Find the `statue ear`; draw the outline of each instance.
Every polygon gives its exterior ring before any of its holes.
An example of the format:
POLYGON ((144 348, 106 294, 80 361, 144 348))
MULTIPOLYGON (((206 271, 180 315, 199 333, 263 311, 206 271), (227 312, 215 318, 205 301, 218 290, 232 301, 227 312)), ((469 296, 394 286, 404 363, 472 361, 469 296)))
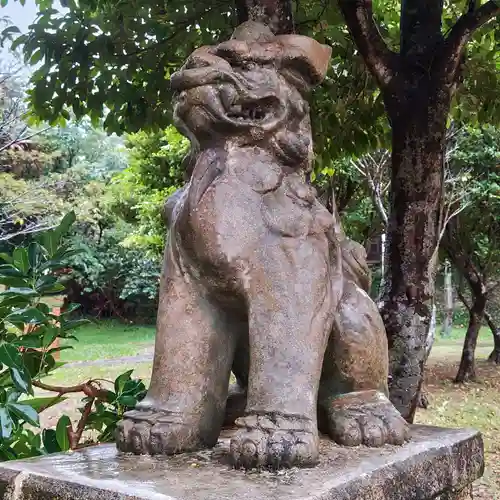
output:
POLYGON ((323 81, 327 72, 331 55, 331 47, 319 43, 311 38, 299 35, 282 35, 276 36, 275 41, 281 45, 283 50, 281 61, 281 67, 285 77, 289 76, 292 80, 299 79, 302 83, 301 87, 314 87, 323 81))

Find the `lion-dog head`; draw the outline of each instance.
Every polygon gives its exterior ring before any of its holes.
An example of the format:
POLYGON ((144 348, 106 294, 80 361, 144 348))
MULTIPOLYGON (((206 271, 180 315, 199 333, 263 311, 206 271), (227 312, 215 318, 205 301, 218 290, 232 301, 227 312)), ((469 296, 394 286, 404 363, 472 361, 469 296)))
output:
POLYGON ((194 51, 180 70, 171 77, 171 86, 175 90, 174 107, 174 117, 176 125, 191 141, 194 149, 202 149, 230 140, 240 145, 251 145, 260 144, 272 150, 283 164, 308 170, 312 154, 312 146, 308 104, 303 96, 324 79, 331 53, 331 49, 307 37, 296 35, 273 35, 267 26, 253 22, 246 22, 237 28, 230 40, 214 46, 204 46, 194 51))

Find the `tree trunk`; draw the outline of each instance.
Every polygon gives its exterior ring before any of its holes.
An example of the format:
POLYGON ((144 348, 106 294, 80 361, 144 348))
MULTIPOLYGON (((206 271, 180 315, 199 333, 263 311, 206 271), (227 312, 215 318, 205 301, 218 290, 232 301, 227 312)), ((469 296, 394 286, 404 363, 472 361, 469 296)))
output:
POLYGON ((460 234, 460 223, 458 216, 449 223, 444 239, 443 239, 442 244, 455 268, 459 271, 461 275, 468 283, 472 298, 472 305, 470 308, 459 289, 457 294, 469 311, 469 323, 464 342, 461 360, 455 382, 462 383, 475 378, 475 351, 478 337, 485 311, 487 299, 486 277, 477 268, 473 259, 474 254, 467 249, 467 238, 460 234))
POLYGON ((495 324, 493 319, 489 313, 486 310, 484 313, 484 317, 492 333, 494 340, 494 348, 487 360, 496 364, 500 364, 500 328, 495 324))
POLYGON ((497 2, 489 1, 479 6, 476 2, 469 2, 469 8, 457 21, 445 38, 442 27, 443 0, 405 0, 401 5, 401 49, 398 54, 388 47, 375 23, 371 1, 338 0, 341 11, 357 48, 382 91, 392 130, 392 163, 391 212, 388 231, 388 272, 382 312, 387 331, 390 348, 391 379, 390 386, 391 399, 405 418, 412 422, 418 402, 426 356, 425 347, 431 312, 435 270, 435 251, 438 238, 437 229, 438 208, 442 190, 444 135, 451 99, 456 86, 464 50, 474 31, 500 12, 497 2))
POLYGON ((294 32, 293 10, 291 0, 237 0, 236 2, 238 21, 241 23, 248 20, 256 21, 268 25, 275 34, 288 34, 294 32))
POLYGON ((475 369, 475 353, 478 335, 480 330, 486 304, 486 294, 476 290, 474 297, 472 306, 469 313, 469 323, 465 338, 460 365, 455 381, 457 383, 463 383, 469 380, 474 380, 476 376, 475 369))
POLYGON ((403 82, 402 87, 384 96, 393 131, 392 152, 391 206, 388 233, 387 277, 382 309, 382 314, 387 331, 390 353, 390 399, 406 419, 412 423, 417 408, 427 354, 428 337, 431 324, 436 267, 435 250, 437 243, 439 205, 442 189, 443 165, 443 153, 446 123, 451 97, 444 87, 417 71, 410 80, 403 82))

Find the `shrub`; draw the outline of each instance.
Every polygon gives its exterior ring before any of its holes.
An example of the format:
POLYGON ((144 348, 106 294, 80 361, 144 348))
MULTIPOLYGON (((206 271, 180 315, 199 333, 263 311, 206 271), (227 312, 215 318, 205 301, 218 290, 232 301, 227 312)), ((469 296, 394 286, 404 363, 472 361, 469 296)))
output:
POLYGON ((73 387, 56 387, 44 383, 42 379, 62 365, 53 358, 55 353, 70 346, 58 347, 53 344, 58 339, 75 338, 72 332, 87 320, 70 318, 76 306, 68 304, 61 315, 54 314, 44 300, 47 296, 61 293, 64 289, 60 276, 61 270, 66 269, 68 259, 82 252, 62 241, 76 218, 73 212, 64 217, 59 226, 41 234, 26 248, 20 247, 15 249, 12 254, 1 254, 0 283, 5 289, 0 292, 0 460, 7 460, 23 458, 79 447, 85 430, 92 429, 99 431, 98 441, 112 441, 116 424, 126 409, 131 408, 145 395, 146 388, 140 380, 132 380, 130 371, 119 376, 108 389, 102 381, 90 380, 73 387), (81 392, 84 396, 80 420, 74 429, 68 416, 61 416, 55 429, 46 429, 40 432, 39 413, 65 400, 65 394, 81 392), (35 398, 34 387, 53 392, 54 396, 35 398))

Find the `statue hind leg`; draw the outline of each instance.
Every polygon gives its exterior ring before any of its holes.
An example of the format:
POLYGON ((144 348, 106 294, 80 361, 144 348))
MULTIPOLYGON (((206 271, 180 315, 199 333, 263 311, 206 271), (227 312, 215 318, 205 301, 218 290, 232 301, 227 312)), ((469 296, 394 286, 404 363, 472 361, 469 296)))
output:
POLYGON ((402 444, 408 437, 409 427, 387 397, 388 365, 388 350, 385 329, 376 305, 364 290, 351 280, 345 279, 344 290, 324 358, 318 401, 318 417, 321 431, 329 435, 340 444, 351 446, 362 444, 370 446, 381 446, 385 444, 402 444))
POLYGON ((152 378, 147 396, 134 410, 125 414, 124 419, 118 426, 117 445, 120 450, 140 454, 170 454, 210 447, 216 444, 223 421, 230 372, 236 340, 235 336, 228 326, 225 315, 194 280, 189 278, 182 272, 169 244, 165 254, 164 273, 162 277, 152 378))

